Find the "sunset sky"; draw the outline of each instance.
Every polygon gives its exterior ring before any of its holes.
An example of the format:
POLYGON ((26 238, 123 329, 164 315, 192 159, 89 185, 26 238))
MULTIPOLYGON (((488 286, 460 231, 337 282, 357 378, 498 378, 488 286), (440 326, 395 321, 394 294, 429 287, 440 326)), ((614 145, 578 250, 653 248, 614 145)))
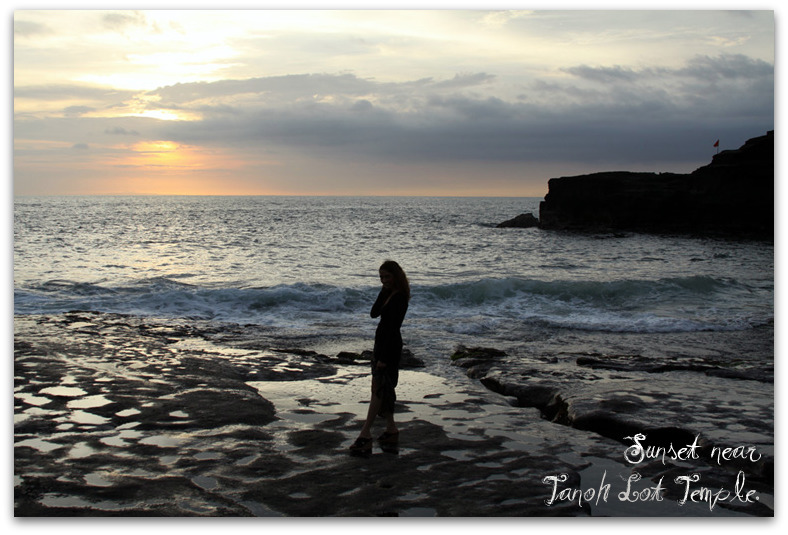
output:
POLYGON ((689 172, 710 162, 718 138, 721 150, 735 148, 775 127, 775 20, 772 11, 484 11, 468 8, 435 10, 77 11, 16 10, 13 14, 13 194, 194 194, 467 195, 544 196, 548 178, 606 170, 689 172))

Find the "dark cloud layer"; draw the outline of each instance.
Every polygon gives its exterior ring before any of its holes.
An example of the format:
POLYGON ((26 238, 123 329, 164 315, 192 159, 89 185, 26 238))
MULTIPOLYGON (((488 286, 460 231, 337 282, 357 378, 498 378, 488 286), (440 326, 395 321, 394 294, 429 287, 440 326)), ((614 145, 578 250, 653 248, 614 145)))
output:
POLYGON ((171 86, 156 91, 157 105, 203 112, 205 119, 196 123, 167 124, 166 135, 184 142, 298 147, 337 152, 350 156, 423 161, 467 160, 542 161, 607 161, 625 164, 666 159, 685 161, 707 157, 709 144, 719 137, 742 140, 755 136, 774 126, 774 81, 772 65, 742 56, 697 57, 679 69, 634 69, 580 65, 566 70, 571 76, 568 80, 550 85, 536 83, 523 89, 518 98, 492 97, 474 89, 495 79, 487 73, 463 74, 449 80, 424 79, 405 83, 382 83, 349 75, 299 75, 171 86))
POLYGON ((14 96, 47 99, 53 95, 89 100, 90 106, 76 105, 65 109, 59 117, 17 117, 14 136, 23 139, 52 139, 80 146, 114 143, 122 136, 128 140, 161 139, 192 145, 265 151, 286 151, 341 161, 375 161, 395 163, 440 164, 446 162, 574 162, 622 168, 648 164, 655 170, 671 170, 674 162, 705 164, 711 155, 711 145, 718 137, 728 149, 774 128, 774 66, 743 56, 724 55, 716 57, 696 57, 678 69, 652 68, 637 70, 625 67, 580 65, 563 70, 568 75, 548 83, 535 79, 505 94, 496 90, 498 77, 489 73, 463 73, 447 79, 426 78, 399 83, 375 81, 350 74, 306 74, 171 85, 146 94, 73 86, 18 87, 14 96), (97 118, 82 117, 88 112, 122 108, 132 102, 155 109, 199 113, 201 121, 164 121, 139 117, 97 118))

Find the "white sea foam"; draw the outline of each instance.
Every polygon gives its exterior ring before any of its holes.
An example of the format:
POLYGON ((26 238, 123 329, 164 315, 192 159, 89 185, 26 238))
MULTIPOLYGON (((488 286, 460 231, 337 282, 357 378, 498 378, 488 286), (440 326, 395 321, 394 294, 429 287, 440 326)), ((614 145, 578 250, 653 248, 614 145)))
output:
MULTIPOLYGON (((577 281, 541 281, 517 279, 488 279, 472 282, 432 286, 414 285, 409 317, 417 321, 441 319, 450 331, 479 333, 494 329, 496 320, 509 320, 567 328, 632 332, 663 332, 747 328, 770 319, 770 311, 756 300, 749 303, 740 296, 754 296, 748 288, 732 281, 720 281, 704 277, 650 281, 581 282, 577 281)), ((289 325, 327 321, 335 324, 340 317, 352 320, 366 313, 377 294, 377 287, 345 288, 322 284, 297 283, 266 288, 205 288, 157 278, 121 288, 62 281, 17 289, 15 293, 16 313, 52 313, 78 309, 152 316, 198 318, 229 322, 289 325)))

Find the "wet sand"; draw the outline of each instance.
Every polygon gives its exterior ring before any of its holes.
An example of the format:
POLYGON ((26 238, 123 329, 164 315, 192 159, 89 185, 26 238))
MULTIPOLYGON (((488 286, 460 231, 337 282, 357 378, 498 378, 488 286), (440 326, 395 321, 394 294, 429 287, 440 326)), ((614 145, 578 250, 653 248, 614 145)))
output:
MULTIPOLYGON (((634 466, 623 458, 626 446, 594 426, 572 426, 572 419, 607 405, 605 414, 623 413, 609 408, 611 395, 599 386, 621 378, 625 372, 573 365, 570 371, 548 359, 530 367, 539 388, 523 389, 522 370, 507 365, 505 358, 474 363, 457 358, 456 377, 440 377, 415 368, 401 371, 397 410, 401 433, 397 451, 375 447, 371 455, 359 457, 346 453, 361 426, 369 393, 368 369, 364 363, 296 348, 274 347, 264 332, 255 337, 250 326, 223 327, 195 322, 157 322, 119 315, 77 312, 55 316, 15 316, 14 505, 15 516, 773 516, 773 450, 757 462, 710 464, 708 459, 664 462, 656 460, 634 466), (756 489, 758 500, 746 503, 722 500, 713 506, 701 499, 678 505, 682 492, 672 480, 680 474, 699 473, 710 488, 733 487, 738 472, 746 472, 746 489, 756 489), (526 402, 538 392, 546 392, 548 376, 570 388, 576 398, 564 394, 564 418, 546 417, 547 403, 526 402), (664 478, 663 500, 623 500, 618 497, 635 471, 644 476, 631 487, 643 492, 664 478), (564 477, 557 500, 549 477, 564 477), (569 371, 582 381, 566 382, 569 371), (610 484, 609 493, 600 499, 605 483, 610 484), (606 381, 589 379, 588 373, 606 381)), ((730 429, 708 439, 717 444, 738 439, 762 445, 768 441, 769 421, 730 429)), ((622 408, 628 403, 643 406, 663 387, 615 401, 622 408)), ((759 383, 768 401, 769 382, 739 381, 743 389, 759 383)), ((669 403, 669 399, 649 414, 656 420, 669 403)), ((698 420, 713 422, 720 412, 695 410, 710 416, 698 420)), ((674 400, 676 413, 692 399, 674 400)), ((647 379, 630 387, 640 390, 648 383, 647 379)))

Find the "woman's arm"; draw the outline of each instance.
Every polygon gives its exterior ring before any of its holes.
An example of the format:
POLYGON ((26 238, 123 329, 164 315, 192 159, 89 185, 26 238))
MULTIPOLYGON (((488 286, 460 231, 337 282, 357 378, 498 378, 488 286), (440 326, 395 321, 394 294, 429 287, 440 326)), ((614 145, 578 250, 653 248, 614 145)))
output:
POLYGON ((391 291, 384 288, 380 292, 371 310, 370 315, 372 318, 376 318, 380 316, 383 308, 388 301, 391 296, 391 291))

